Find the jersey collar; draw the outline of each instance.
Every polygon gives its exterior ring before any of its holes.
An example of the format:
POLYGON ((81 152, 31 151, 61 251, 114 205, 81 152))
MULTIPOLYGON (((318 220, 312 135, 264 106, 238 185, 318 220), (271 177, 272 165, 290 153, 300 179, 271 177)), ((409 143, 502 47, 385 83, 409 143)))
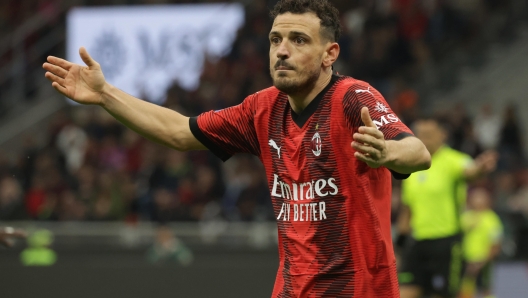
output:
POLYGON ((302 128, 309 118, 314 114, 317 109, 319 104, 323 100, 324 96, 328 91, 341 76, 334 72, 329 83, 327 85, 306 107, 299 115, 290 107, 291 115, 292 119, 296 125, 300 128, 302 128))

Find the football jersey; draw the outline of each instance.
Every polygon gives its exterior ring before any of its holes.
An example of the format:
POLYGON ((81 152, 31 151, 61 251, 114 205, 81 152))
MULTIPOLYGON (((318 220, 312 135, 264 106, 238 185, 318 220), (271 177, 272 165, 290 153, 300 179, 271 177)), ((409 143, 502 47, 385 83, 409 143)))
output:
POLYGON ((366 83, 349 77, 333 75, 330 83, 299 115, 293 112, 286 94, 273 87, 258 92, 248 97, 239 105, 217 111, 210 111, 190 120, 191 130, 197 139, 223 160, 239 152, 251 153, 259 157, 265 168, 278 228, 279 254, 280 262, 272 297, 385 297, 399 297, 396 269, 391 239, 391 173, 384 167, 374 169, 354 157, 355 150, 351 147, 354 133, 363 125, 360 114, 361 108, 366 105, 377 128, 384 133, 385 139, 401 139, 412 133, 392 111, 380 93, 366 83))

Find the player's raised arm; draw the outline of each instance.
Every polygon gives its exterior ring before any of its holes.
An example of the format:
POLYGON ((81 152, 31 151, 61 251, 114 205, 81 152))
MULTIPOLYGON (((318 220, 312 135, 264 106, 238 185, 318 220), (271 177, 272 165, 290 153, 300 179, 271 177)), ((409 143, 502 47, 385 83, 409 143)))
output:
POLYGON ((47 71, 44 76, 52 82, 52 87, 62 94, 81 104, 100 105, 118 120, 128 127, 145 137, 151 140, 181 151, 205 148, 193 135, 189 127, 189 118, 176 112, 136 98, 118 89, 106 82, 100 66, 88 53, 85 48, 81 46, 79 53, 86 66, 75 64, 60 58, 49 56, 43 67, 47 71))
POLYGON ((384 134, 378 129, 371 118, 367 107, 361 108, 361 116, 364 126, 359 127, 358 132, 354 134, 353 138, 352 147, 356 149, 355 156, 358 159, 366 163, 371 167, 376 168, 383 166, 396 172, 403 174, 409 174, 417 171, 429 169, 431 162, 431 156, 422 142, 415 137, 411 136, 398 140, 385 140, 384 134))

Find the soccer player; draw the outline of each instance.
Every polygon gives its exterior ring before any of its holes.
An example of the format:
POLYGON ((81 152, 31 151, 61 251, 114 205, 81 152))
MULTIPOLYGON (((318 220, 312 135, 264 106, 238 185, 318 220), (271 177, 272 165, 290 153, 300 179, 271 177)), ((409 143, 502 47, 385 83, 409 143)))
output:
POLYGON ((100 105, 116 118, 143 136, 178 150, 209 149, 224 161, 237 152, 256 154, 264 164, 278 228, 280 262, 272 297, 399 297, 394 253, 392 249, 390 219, 391 205, 391 172, 400 177, 430 167, 430 156, 425 147, 391 110, 382 96, 367 83, 333 73, 332 66, 339 54, 340 48, 336 42, 340 36, 339 13, 327 0, 284 0, 278 2, 272 12, 274 20, 269 36, 270 72, 274 86, 250 95, 239 105, 189 118, 178 113, 137 99, 108 84, 105 80, 99 64, 92 59, 84 48, 79 49, 87 68, 51 56, 43 66, 47 71, 45 75, 56 90, 80 103, 100 105))
POLYGON ((469 210, 462 215, 461 222, 464 233, 463 244, 463 252, 466 266, 462 283, 460 298, 473 298, 478 290, 482 292, 484 298, 493 298, 491 285, 492 261, 499 255, 503 229, 501 221, 497 214, 491 208, 491 199, 488 191, 482 188, 478 188, 471 191, 468 200, 468 204, 469 210))
POLYGON ((403 208, 398 220, 398 227, 400 234, 397 244, 401 246, 405 246, 399 275, 401 294, 401 298, 416 298, 426 294, 434 297, 455 297, 458 293, 462 268, 461 228, 460 221, 461 213, 464 209, 467 187, 467 181, 480 177, 494 170, 497 159, 496 153, 491 151, 483 153, 473 161, 470 156, 449 147, 444 143, 447 136, 447 132, 440 122, 434 119, 424 119, 416 122, 414 131, 417 137, 421 139, 432 156, 432 165, 429 170, 420 172, 402 182, 402 198, 403 208), (403 240, 411 231, 413 240, 405 245, 403 240))

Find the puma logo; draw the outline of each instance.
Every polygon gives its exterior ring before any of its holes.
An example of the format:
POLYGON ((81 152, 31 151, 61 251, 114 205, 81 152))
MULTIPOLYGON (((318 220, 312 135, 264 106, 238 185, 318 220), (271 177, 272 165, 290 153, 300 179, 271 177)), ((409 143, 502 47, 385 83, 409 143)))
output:
POLYGON ((363 89, 359 89, 354 91, 358 94, 361 93, 370 93, 372 95, 374 94, 370 91, 370 87, 367 87, 369 88, 365 90, 363 89))
POLYGON ((276 150, 277 150, 278 156, 280 159, 280 151, 281 147, 278 147, 278 146, 274 140, 270 139, 268 144, 276 150))

